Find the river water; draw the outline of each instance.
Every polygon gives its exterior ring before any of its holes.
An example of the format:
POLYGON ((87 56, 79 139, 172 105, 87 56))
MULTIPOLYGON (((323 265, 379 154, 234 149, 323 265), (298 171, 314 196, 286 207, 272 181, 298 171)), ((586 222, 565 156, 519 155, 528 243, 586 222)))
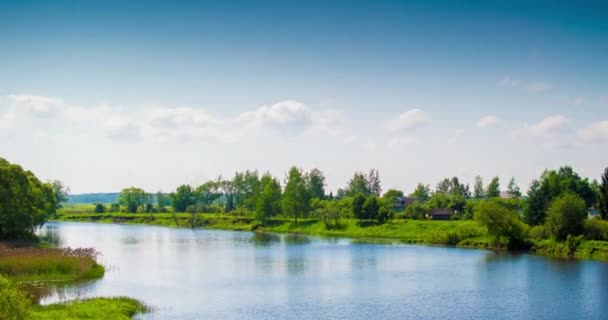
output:
POLYGON ((40 302, 48 303, 84 297, 105 296, 128 296, 137 298, 153 308, 153 312, 137 317, 141 319, 554 319, 608 319, 608 263, 585 261, 562 261, 525 254, 502 254, 481 250, 404 245, 362 244, 346 239, 333 239, 299 236, 227 231, 176 229, 151 226, 136 226, 86 223, 50 222, 38 232, 62 247, 94 247, 103 253, 99 260, 107 269, 102 279, 52 289, 40 302))

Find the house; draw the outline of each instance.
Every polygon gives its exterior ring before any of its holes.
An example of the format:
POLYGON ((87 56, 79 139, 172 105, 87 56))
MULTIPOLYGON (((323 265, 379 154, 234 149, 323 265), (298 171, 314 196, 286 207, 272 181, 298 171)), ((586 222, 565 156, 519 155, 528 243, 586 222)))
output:
POLYGON ((392 207, 393 211, 398 212, 403 211, 406 207, 410 205, 417 200, 417 198, 411 197, 398 197, 396 201, 393 205, 392 207))
POLYGON ((439 208, 441 209, 436 209, 431 211, 429 215, 432 220, 450 220, 453 213, 452 209, 446 208, 439 208))
POLYGON ((587 209, 588 218, 590 219, 593 218, 597 217, 599 214, 599 210, 594 207, 590 207, 592 208, 587 209))

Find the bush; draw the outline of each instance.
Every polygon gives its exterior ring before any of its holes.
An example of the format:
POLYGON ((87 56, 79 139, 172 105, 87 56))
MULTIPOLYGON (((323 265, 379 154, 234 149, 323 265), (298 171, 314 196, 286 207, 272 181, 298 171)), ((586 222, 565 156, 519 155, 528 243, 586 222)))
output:
POLYGON ((105 213, 106 211, 105 206, 102 204, 101 203, 97 203, 96 205, 95 203, 95 207, 94 212, 97 213, 105 213))
POLYGON ((7 320, 20 320, 28 318, 28 313, 30 302, 25 294, 17 289, 9 280, 0 276, 0 319, 7 320))
POLYGON ((420 202, 416 199, 414 202, 405 208, 404 212, 403 217, 407 219, 423 219, 426 215, 428 213, 428 209, 420 202))
POLYGON ((589 240, 599 240, 608 241, 608 221, 597 219, 589 219, 584 222, 585 238, 589 240))
POLYGON ((485 201, 476 205, 475 220, 488 229, 488 234, 492 237, 492 241, 491 245, 498 247, 505 245, 510 249, 523 249, 529 246, 527 239, 528 226, 519 220, 519 216, 516 212, 505 207, 495 200, 485 201))
POLYGON ((531 238, 535 240, 540 240, 547 239, 551 236, 550 235, 548 231, 544 225, 539 225, 532 227, 529 232, 530 239, 531 238))
POLYGON ((565 240, 568 235, 579 235, 583 233, 584 229, 584 222, 587 217, 586 206, 585 201, 579 196, 573 193, 568 192, 559 196, 552 201, 549 207, 545 225, 553 237, 558 240, 565 240))

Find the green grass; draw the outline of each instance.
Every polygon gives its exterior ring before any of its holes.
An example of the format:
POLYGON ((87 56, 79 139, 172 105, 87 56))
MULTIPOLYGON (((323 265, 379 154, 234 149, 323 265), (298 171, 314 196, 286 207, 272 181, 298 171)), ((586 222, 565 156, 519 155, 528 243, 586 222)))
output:
POLYGON ((377 224, 373 222, 360 222, 354 219, 342 219, 339 226, 333 227, 328 229, 323 222, 316 219, 300 219, 297 224, 290 219, 284 219, 278 218, 269 220, 263 225, 251 218, 214 214, 198 214, 195 223, 191 223, 192 215, 186 213, 170 214, 166 213, 144 214, 112 213, 97 214, 87 213, 79 214, 61 214, 57 219, 61 221, 81 221, 109 223, 143 224, 176 227, 200 227, 213 229, 236 230, 251 230, 282 233, 296 233, 319 236, 342 237, 361 239, 389 239, 407 243, 413 243, 439 245, 455 245, 468 247, 487 248, 489 242, 485 228, 481 227, 473 221, 441 221, 419 220, 397 220, 384 224, 377 224))
POLYGON ((1 274, 16 282, 30 282, 34 281, 49 282, 65 282, 88 279, 93 279, 102 277, 104 273, 104 268, 96 262, 97 253, 91 249, 67 249, 45 248, 30 247, 20 248, 12 248, 4 245, 0 245, 0 274, 1 274))
POLYGON ((583 240, 573 249, 568 247, 567 242, 557 242, 553 240, 545 239, 547 240, 537 241, 532 249, 533 253, 546 256, 563 259, 570 259, 574 258, 579 259, 586 259, 604 261, 608 261, 608 241, 588 240, 583 240))
POLYGON ((146 307, 141 303, 136 300, 125 297, 118 297, 114 298, 96 298, 81 300, 77 300, 65 303, 55 304, 44 306, 35 306, 31 308, 29 320, 53 320, 57 319, 66 320, 86 319, 97 320, 126 320, 131 319, 135 314, 146 312, 146 307))

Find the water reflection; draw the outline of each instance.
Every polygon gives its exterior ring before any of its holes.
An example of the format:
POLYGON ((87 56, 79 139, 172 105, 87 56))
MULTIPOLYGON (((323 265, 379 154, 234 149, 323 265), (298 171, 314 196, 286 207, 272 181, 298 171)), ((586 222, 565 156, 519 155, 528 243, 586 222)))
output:
POLYGON ((43 304, 80 297, 125 295, 139 299, 155 308, 154 314, 144 315, 140 319, 336 319, 367 319, 371 318, 394 319, 410 318, 423 319, 552 319, 561 318, 600 319, 608 313, 608 264, 593 262, 561 261, 523 254, 497 253, 481 250, 400 245, 361 244, 342 239, 325 239, 297 235, 160 228, 156 227, 104 225, 81 223, 54 223, 41 230, 41 235, 53 237, 55 242, 74 247, 93 247, 102 252, 106 275, 98 281, 50 288, 34 288, 43 304))

